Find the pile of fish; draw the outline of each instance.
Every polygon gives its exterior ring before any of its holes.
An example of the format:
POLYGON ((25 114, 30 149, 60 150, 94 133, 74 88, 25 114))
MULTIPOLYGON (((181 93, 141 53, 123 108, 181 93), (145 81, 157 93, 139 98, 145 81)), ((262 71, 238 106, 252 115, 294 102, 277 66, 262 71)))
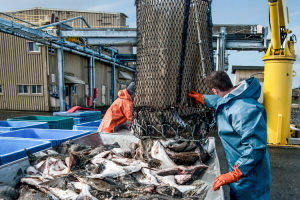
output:
POLYGON ((30 166, 24 172, 20 169, 14 179, 11 183, 0 183, 0 199, 6 200, 15 199, 25 200, 28 199, 52 199, 85 200, 108 199, 182 199, 204 199, 209 187, 197 178, 203 169, 208 167, 204 164, 210 157, 209 153, 204 149, 200 143, 185 141, 142 140, 138 143, 132 143, 130 146, 130 151, 126 151, 120 147, 118 143, 110 145, 101 145, 97 147, 93 147, 75 143, 71 140, 46 151, 40 152, 34 155, 27 151, 30 166))

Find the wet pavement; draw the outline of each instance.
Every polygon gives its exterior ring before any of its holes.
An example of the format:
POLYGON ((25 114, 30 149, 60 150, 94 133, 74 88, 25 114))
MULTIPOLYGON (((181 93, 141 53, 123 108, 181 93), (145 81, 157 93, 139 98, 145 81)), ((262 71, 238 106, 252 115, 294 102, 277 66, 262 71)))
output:
MULTIPOLYGON (((286 148, 270 147, 268 148, 270 159, 272 180, 271 187, 271 200, 279 199, 284 200, 293 200, 300 199, 300 148, 286 148)), ((53 116, 52 112, 42 112, 20 111, 6 111, 0 110, 0 121, 4 121, 9 118, 25 116, 33 115, 48 116, 53 116)), ((209 136, 216 138, 216 147, 221 169, 221 173, 227 173, 228 169, 227 161, 225 155, 220 139, 218 136, 217 131, 212 131, 209 136)), ((225 199, 230 200, 229 193, 229 187, 224 185, 225 199)))

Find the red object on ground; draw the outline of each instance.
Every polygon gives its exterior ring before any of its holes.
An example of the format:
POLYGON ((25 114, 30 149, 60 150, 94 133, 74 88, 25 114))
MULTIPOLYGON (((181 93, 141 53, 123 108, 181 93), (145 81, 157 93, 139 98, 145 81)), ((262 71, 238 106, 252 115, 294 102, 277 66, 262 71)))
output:
POLYGON ((86 108, 78 106, 74 106, 76 107, 73 107, 66 112, 73 113, 76 111, 81 110, 87 110, 98 111, 100 110, 90 108, 86 108))

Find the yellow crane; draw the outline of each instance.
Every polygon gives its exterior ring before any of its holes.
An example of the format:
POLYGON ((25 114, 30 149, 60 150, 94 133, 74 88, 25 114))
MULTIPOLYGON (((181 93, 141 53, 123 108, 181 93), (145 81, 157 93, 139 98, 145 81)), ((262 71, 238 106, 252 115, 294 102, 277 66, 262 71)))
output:
POLYGON ((291 32, 288 27, 289 19, 288 7, 286 5, 286 0, 269 0, 270 18, 270 22, 272 37, 269 47, 263 59, 265 63, 264 78, 264 103, 267 113, 267 131, 268 135, 267 142, 273 144, 286 144, 287 140, 290 136, 290 121, 291 107, 292 85, 292 79, 294 75, 293 64, 297 57, 295 54, 293 36, 289 40, 289 35, 291 32))

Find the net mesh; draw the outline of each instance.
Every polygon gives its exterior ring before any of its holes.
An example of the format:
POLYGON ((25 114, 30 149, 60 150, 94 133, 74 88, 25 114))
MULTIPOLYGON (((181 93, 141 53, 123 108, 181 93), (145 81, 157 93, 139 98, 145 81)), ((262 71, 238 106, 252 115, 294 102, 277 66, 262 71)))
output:
POLYGON ((211 90, 206 87, 204 83, 205 74, 209 74, 213 69, 212 23, 211 14, 211 1, 203 0, 136 0, 137 16, 137 64, 136 83, 133 114, 133 127, 135 134, 142 138, 148 137, 159 138, 184 138, 190 140, 197 140, 205 138, 209 130, 209 126, 213 123, 213 111, 205 107, 201 104, 196 104, 192 98, 188 97, 188 93, 192 91, 204 94, 210 94, 211 90), (201 58, 198 45, 202 46, 204 66, 202 66, 201 58), (198 14, 200 29, 197 29, 196 12, 198 14), (201 43, 199 44, 198 31, 200 32, 201 43), (195 13, 195 5, 198 9, 195 13))

